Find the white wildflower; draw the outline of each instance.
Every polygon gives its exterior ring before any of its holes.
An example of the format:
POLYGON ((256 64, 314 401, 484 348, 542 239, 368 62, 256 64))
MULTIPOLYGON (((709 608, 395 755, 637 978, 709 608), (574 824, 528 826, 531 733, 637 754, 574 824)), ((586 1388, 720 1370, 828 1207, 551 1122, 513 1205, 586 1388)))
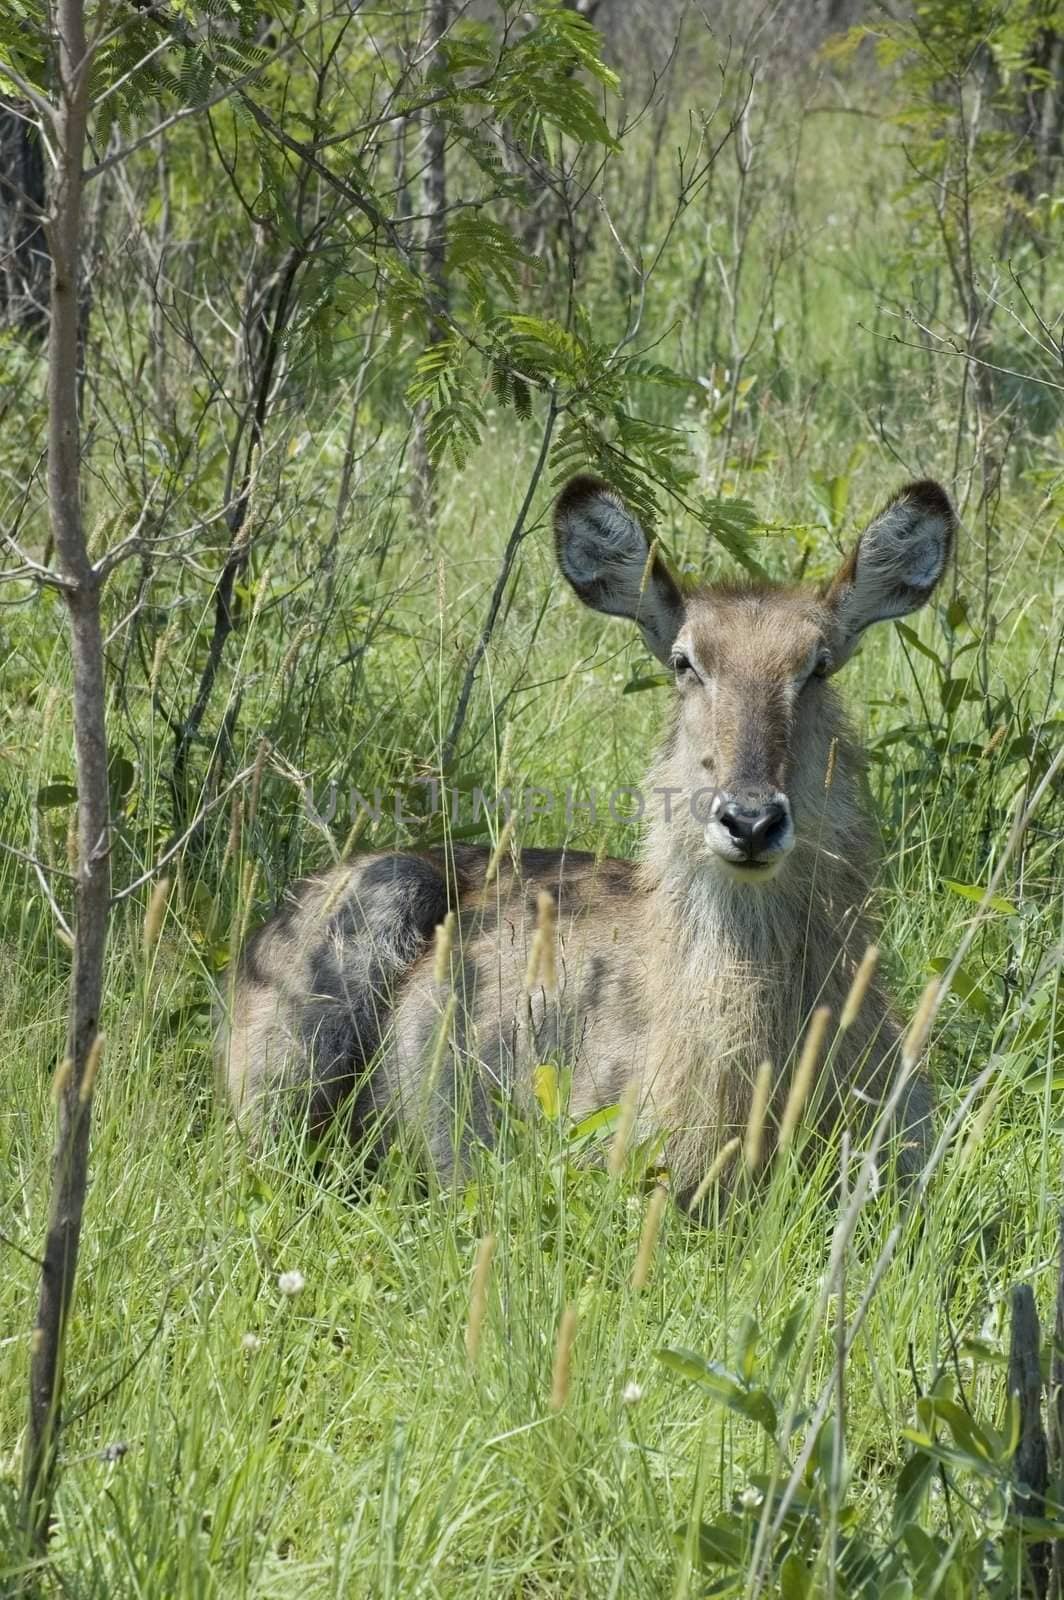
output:
POLYGON ((762 1491, 750 1484, 738 1495, 739 1503, 745 1510, 755 1510, 762 1505, 764 1498, 762 1491))
POLYGON ((259 1336, 252 1332, 248 1332, 243 1335, 241 1342, 242 1349, 247 1353, 252 1354, 256 1352, 261 1348, 262 1341, 259 1336))
POLYGON ((625 1387, 622 1394, 623 1403, 628 1406, 632 1406, 638 1404, 643 1397, 644 1392, 640 1384, 634 1381, 630 1381, 625 1387))
POLYGON ((300 1293, 305 1285, 305 1279, 303 1273, 297 1269, 291 1269, 280 1274, 278 1278, 278 1286, 282 1294, 288 1297, 293 1297, 300 1293))

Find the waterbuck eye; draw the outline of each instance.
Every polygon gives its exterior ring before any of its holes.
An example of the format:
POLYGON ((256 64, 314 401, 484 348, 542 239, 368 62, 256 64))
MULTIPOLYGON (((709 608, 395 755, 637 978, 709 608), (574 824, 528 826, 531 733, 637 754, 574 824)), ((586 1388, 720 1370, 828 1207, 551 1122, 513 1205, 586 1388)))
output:
POLYGON ((826 650, 821 650, 818 654, 811 675, 815 677, 822 678, 827 675, 831 665, 831 660, 830 656, 826 650))
POLYGON ((688 657, 682 653, 678 653, 672 657, 671 663, 678 677, 682 676, 687 673, 694 673, 694 669, 688 657))

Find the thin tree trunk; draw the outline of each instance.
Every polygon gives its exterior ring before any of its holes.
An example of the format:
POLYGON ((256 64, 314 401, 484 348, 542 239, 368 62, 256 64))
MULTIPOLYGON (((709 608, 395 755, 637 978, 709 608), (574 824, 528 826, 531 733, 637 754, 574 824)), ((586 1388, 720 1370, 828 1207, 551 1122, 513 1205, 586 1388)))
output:
MULTIPOLYGON (((182 831, 192 807, 188 790, 188 761, 211 701, 227 641, 239 621, 240 607, 235 586, 250 558, 254 530, 248 524, 255 473, 261 457, 271 393, 285 333, 295 303, 294 292, 298 274, 307 257, 307 245, 301 244, 290 249, 263 317, 263 333, 251 386, 249 428, 238 488, 226 518, 230 537, 225 557, 214 591, 214 619, 207 657, 192 705, 177 731, 171 779, 175 836, 182 831)), ((236 458, 242 441, 239 434, 232 447, 230 472, 227 479, 227 499, 232 496, 231 485, 236 473, 236 458)))
MULTIPOLYGON (((424 149, 424 165, 421 208, 425 217, 423 243, 424 273, 429 286, 433 305, 429 328, 429 344, 436 344, 445 334, 448 303, 445 263, 447 238, 446 221, 447 193, 446 170, 447 124, 432 110, 428 110, 424 149)), ((415 513, 431 527, 435 523, 437 511, 435 474, 427 444, 428 406, 423 400, 416 410, 412 450, 413 505, 415 513)), ((446 33, 449 21, 450 0, 430 0, 427 21, 427 49, 435 56, 446 33)))
POLYGON ((58 99, 54 120, 55 159, 48 230, 52 261, 48 374, 48 499, 56 560, 69 610, 73 672, 73 718, 77 781, 77 860, 75 895, 75 931, 66 1054, 57 1085, 58 1122, 37 1318, 31 1346, 29 1424, 23 1463, 23 1519, 30 1546, 43 1551, 49 1536, 62 1402, 64 1340, 73 1297, 86 1186, 92 1082, 101 1049, 98 1036, 109 909, 109 817, 103 647, 100 620, 100 581, 87 552, 81 509, 79 420, 78 416, 79 272, 83 159, 89 98, 88 57, 82 0, 56 0, 58 99))

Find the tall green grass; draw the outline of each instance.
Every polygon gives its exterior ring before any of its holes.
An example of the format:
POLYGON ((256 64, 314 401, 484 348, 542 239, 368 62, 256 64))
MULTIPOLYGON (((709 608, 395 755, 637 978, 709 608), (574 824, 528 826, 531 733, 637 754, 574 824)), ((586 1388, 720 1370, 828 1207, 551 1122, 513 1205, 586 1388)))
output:
MULTIPOLYGON (((344 545, 329 629, 292 644, 314 609, 301 598, 298 545, 283 538, 249 576, 247 624, 233 641, 226 693, 241 702, 230 772, 252 764, 264 733, 275 747, 256 817, 229 854, 230 806, 223 796, 178 862, 159 938, 144 949, 145 887, 119 905, 114 921, 78 1299, 70 1328, 62 1476, 45 1587, 74 1596, 681 1596, 715 1592, 693 1529, 734 1505, 753 1515, 775 1461, 761 1429, 657 1358, 667 1346, 740 1367, 757 1319, 757 1369, 798 1409, 809 1408, 834 1367, 836 1327, 872 1285, 878 1251, 902 1213, 889 1186, 861 1214, 841 1280, 822 1294, 838 1212, 839 1149, 778 1165, 756 1189, 742 1177, 711 1227, 695 1228, 667 1209, 642 1290, 631 1285, 651 1184, 634 1158, 620 1177, 572 1158, 572 1128, 538 1108, 508 1125, 500 1154, 481 1153, 455 1190, 437 1191, 398 1153, 356 1197, 340 1153, 317 1178, 283 1149, 250 1164, 216 1092, 210 1062, 210 995, 240 919, 262 918, 294 874, 326 865, 343 843, 350 819, 313 827, 296 777, 389 791, 430 768, 535 450, 532 432, 506 423, 491 431, 467 472, 444 475, 440 537, 430 542, 385 501, 344 545), (471 1275, 481 1239, 496 1236, 476 1362, 466 1352, 471 1275), (558 1331, 568 1306, 576 1315, 565 1406, 550 1407, 558 1331), (775 1370, 770 1355, 802 1306, 775 1370), (295 1271, 305 1283, 287 1296, 278 1280, 295 1271)), ((1006 1291, 1025 1281, 1050 1308, 1060 1187, 1060 1024, 1052 971, 1031 984, 1061 933, 1059 789, 1020 848, 970 956, 929 1055, 943 1126, 995 1050, 994 1100, 973 1147, 962 1128, 881 1278, 845 1369, 846 1524, 885 1549, 915 1398, 952 1370, 977 1415, 1002 1416, 1006 1291)), ((904 1015, 977 909, 946 882, 983 887, 1004 847, 1016 803, 1060 729, 1053 689, 1064 609, 1059 576, 1061 433, 1042 437, 1051 482, 1029 470, 1038 441, 1019 440, 992 550, 990 686, 1014 708, 1000 735, 977 698, 944 708, 936 656, 967 684, 982 631, 978 535, 965 533, 959 565, 970 621, 921 620, 919 646, 884 628, 846 673, 887 853, 880 889, 885 959, 904 1015)), ((759 377, 741 426, 749 470, 727 472, 776 533, 759 553, 776 573, 826 570, 890 486, 919 471, 947 473, 956 424, 957 378, 863 337, 884 286, 905 297, 906 217, 881 199, 894 158, 868 139, 868 181, 844 182, 849 163, 824 118, 807 128, 800 175, 809 243, 779 277, 781 327, 752 363, 759 377), (824 527, 816 479, 848 475, 839 526, 824 527)), ((588 617, 554 584, 544 488, 506 614, 478 685, 463 746, 462 773, 493 789, 505 730, 510 771, 558 794, 639 782, 664 709, 661 691, 621 694, 647 666, 631 637, 588 617)), ((0 854, 0 905, 4 1274, 0 1280, 0 1503, 12 1518, 53 1111, 50 1088, 62 1040, 68 953, 31 871, 0 854)), ((4 839, 63 866, 67 810, 40 803, 42 788, 71 779, 68 676, 59 605, 41 595, 3 615, 9 660, 1 726, 4 839)), ((142 686, 111 710, 114 742, 133 770, 118 802, 117 883, 150 869, 168 836, 167 733, 142 686)), ((328 505, 343 424, 309 425, 286 470, 287 506, 328 505)), ((202 655, 202 635, 182 626, 167 642, 158 671, 163 694, 186 698, 202 655)), ((701 237, 692 221, 646 315, 672 327, 701 237)), ((633 853, 634 830, 583 818, 566 837, 581 847, 633 853)), ((717 472, 711 418, 698 406, 675 416, 717 472)), ((705 548, 676 521, 663 530, 680 562, 702 566, 705 548)), ((567 834, 557 814, 520 825, 520 843, 559 843, 567 834)), ((950 1537, 969 1512, 939 1495, 924 1519, 950 1537)), ((384 477, 401 441, 390 428, 376 446, 384 477)), ((384 822, 361 844, 410 839, 384 822)))

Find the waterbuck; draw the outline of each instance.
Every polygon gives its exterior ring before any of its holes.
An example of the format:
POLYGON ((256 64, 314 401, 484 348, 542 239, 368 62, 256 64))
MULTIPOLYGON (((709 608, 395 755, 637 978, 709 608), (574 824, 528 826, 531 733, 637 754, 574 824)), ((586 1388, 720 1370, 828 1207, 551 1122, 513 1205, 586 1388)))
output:
MULTIPOLYGON (((490 1140, 500 1104, 529 1097, 533 1065, 551 1059, 571 1068, 571 1113, 578 1117, 636 1095, 642 1130, 660 1130, 675 1189, 691 1193, 726 1140, 745 1127, 760 1063, 772 1062, 773 1084, 764 1128, 770 1139, 801 1037, 815 1007, 829 1006, 836 1020, 869 940, 870 842, 863 804, 862 758, 831 681, 871 625, 924 606, 944 573, 957 522, 947 493, 934 481, 911 482, 876 516, 834 578, 823 586, 722 583, 682 591, 619 496, 597 479, 580 476, 562 491, 555 513, 557 563, 579 599, 592 610, 629 619, 675 679, 671 720, 644 792, 647 818, 641 860, 603 859, 563 848, 514 851, 497 863, 486 848, 466 847, 366 854, 295 886, 280 911, 249 939, 231 978, 218 1047, 234 1108, 253 1138, 295 1115, 312 1136, 329 1131, 379 1149, 400 1133, 414 1134, 440 1174, 451 1172, 470 1139, 490 1140)), ((873 989, 849 1026, 836 1037, 816 1091, 818 1128, 856 1119, 883 1102, 897 1063, 898 1034, 883 997, 873 989)), ((912 1172, 922 1161, 931 1105, 925 1081, 914 1075, 898 1107, 895 1146, 901 1167, 912 1172)))

